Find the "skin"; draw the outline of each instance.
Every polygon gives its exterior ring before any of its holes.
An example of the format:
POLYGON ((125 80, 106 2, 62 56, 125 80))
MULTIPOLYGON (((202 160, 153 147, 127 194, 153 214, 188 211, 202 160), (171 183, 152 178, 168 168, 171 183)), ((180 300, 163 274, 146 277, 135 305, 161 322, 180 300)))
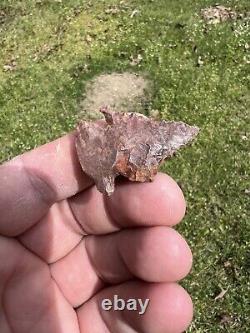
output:
POLYGON ((134 183, 126 181, 119 182, 112 197, 105 197, 97 191, 91 180, 82 171, 77 159, 74 143, 74 134, 69 134, 61 138, 15 158, 0 167, 0 333, 90 333, 179 333, 185 331, 192 319, 192 301, 187 293, 177 282, 189 273, 192 263, 192 254, 185 240, 172 227, 181 221, 185 213, 185 201, 182 193, 176 182, 167 175, 159 173, 152 183, 134 183), (103 298, 112 298, 116 294, 125 299, 133 298, 150 299, 149 305, 143 317, 133 311, 103 311, 100 305, 103 298))

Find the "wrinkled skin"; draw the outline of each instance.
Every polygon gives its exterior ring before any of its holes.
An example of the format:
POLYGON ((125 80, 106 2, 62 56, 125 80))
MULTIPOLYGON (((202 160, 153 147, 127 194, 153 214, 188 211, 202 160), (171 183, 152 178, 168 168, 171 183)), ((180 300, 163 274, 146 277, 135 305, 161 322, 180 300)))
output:
POLYGON ((0 333, 109 333, 132 333, 136 332, 151 333, 177 333, 185 330, 192 318, 192 302, 186 291, 175 282, 188 275, 192 262, 191 252, 185 240, 171 227, 181 221, 185 213, 185 203, 183 195, 176 182, 166 175, 158 174, 152 183, 132 183, 128 181, 121 181, 116 187, 114 194, 109 197, 103 196, 83 173, 77 159, 74 142, 75 138, 74 134, 70 134, 55 141, 24 154, 0 166, 0 333), (100 305, 103 298, 112 298, 116 294, 125 299, 132 298, 151 299, 144 316, 132 311, 103 311, 100 305))

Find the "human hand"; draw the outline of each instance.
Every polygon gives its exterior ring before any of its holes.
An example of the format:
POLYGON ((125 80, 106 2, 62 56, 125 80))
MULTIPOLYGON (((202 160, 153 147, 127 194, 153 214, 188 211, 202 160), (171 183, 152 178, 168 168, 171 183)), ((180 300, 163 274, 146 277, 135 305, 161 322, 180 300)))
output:
POLYGON ((74 135, 70 134, 55 141, 24 154, 0 166, 0 333, 133 333, 137 332, 150 333, 177 333, 185 330, 192 318, 192 302, 186 291, 175 282, 186 276, 191 268, 192 258, 191 252, 185 240, 171 227, 181 221, 185 213, 185 202, 181 191, 176 183, 167 175, 158 174, 154 182, 141 184, 123 181, 118 184, 112 197, 105 197, 97 191, 91 180, 83 174, 78 162, 74 146, 74 135), (115 294, 124 299, 150 299, 147 309, 142 316, 136 311, 104 311, 101 305, 103 299, 113 299, 115 294))

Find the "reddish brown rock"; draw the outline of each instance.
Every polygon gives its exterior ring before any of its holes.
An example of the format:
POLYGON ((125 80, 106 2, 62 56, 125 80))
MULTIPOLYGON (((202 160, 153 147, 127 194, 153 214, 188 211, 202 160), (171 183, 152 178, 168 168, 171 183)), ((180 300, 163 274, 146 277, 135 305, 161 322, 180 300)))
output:
POLYGON ((81 121, 77 127, 76 146, 78 155, 83 171, 88 175, 93 178, 98 189, 102 193, 110 195, 114 192, 115 178, 119 175, 126 176, 129 180, 141 182, 152 181, 158 170, 159 166, 164 159, 169 158, 181 147, 192 141, 199 131, 198 127, 190 126, 182 122, 166 121, 157 121, 137 113, 122 113, 109 111, 103 107, 101 111, 106 119, 92 122, 81 121))

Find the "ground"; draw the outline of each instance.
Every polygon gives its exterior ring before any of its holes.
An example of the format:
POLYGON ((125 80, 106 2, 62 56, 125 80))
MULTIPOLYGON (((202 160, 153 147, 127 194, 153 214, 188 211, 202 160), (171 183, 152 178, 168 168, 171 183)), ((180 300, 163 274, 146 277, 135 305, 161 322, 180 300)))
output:
POLYGON ((99 111, 101 107, 106 106, 111 110, 123 112, 128 112, 132 111, 140 112, 144 112, 144 105, 149 100, 150 92, 150 84, 148 80, 142 76, 127 72, 122 73, 115 73, 99 75, 89 82, 88 83, 85 88, 85 95, 80 103, 79 116, 80 119, 93 119, 103 118, 99 111))
POLYGON ((158 116, 163 119, 181 120, 201 128, 200 134, 194 145, 181 151, 174 159, 165 163, 162 169, 176 179, 183 189, 188 205, 187 214, 179 230, 188 240, 194 254, 194 265, 191 275, 182 283, 192 295, 195 307, 195 318, 188 332, 196 333, 233 332, 246 333, 250 325, 247 310, 249 306, 249 277, 250 255, 249 251, 250 229, 247 219, 247 208, 249 204, 249 100, 249 16, 250 6, 248 0, 224 0, 219 4, 231 8, 239 16, 217 24, 206 23, 201 15, 201 10, 217 3, 210 0, 182 0, 178 1, 162 0, 118 0, 94 1, 72 0, 1 0, 0 5, 0 161, 3 161, 72 130, 84 108, 84 101, 89 83, 100 75, 126 72, 139 74, 150 83, 150 92, 142 104, 146 115, 158 109, 158 116), (223 290, 227 292, 222 297, 216 298, 223 290))

